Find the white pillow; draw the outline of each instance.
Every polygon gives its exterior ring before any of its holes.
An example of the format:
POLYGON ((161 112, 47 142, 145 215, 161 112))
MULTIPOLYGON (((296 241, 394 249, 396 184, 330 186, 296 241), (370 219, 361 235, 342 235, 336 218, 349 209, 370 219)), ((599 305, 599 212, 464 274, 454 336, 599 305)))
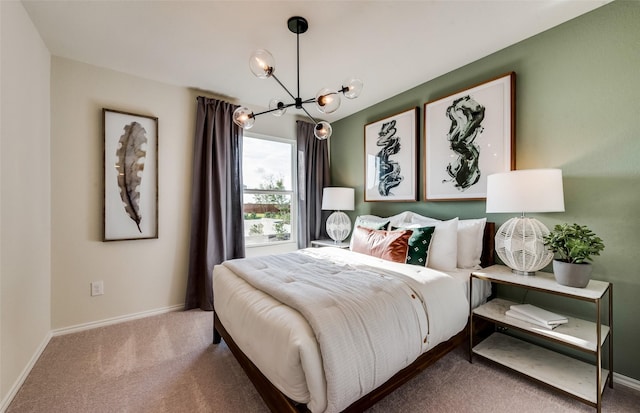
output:
POLYGON ((434 218, 422 216, 410 211, 406 211, 399 214, 385 218, 373 215, 362 215, 357 217, 353 227, 360 225, 370 227, 374 224, 382 224, 390 221, 390 227, 413 228, 428 226, 436 226, 431 244, 427 266, 439 270, 453 270, 457 268, 472 269, 479 269, 482 253, 484 229, 486 222, 486 218, 460 220, 456 218, 446 221, 442 221, 434 218))
POLYGON ((447 221, 442 221, 432 220, 430 223, 424 222, 426 224, 435 226, 434 234, 431 243, 427 267, 440 270, 452 270, 456 269, 457 261, 457 239, 458 217, 447 221))
MULTIPOLYGON (((479 269, 482 253, 484 229, 486 222, 486 217, 479 219, 458 220, 456 255, 456 268, 479 269)), ((432 218, 419 215, 414 213, 411 218, 413 223, 417 225, 431 225, 442 221, 432 218)), ((443 264, 438 261, 435 265, 441 266, 443 264)), ((432 252, 434 259, 439 261, 432 252)))
POLYGON ((484 230, 486 222, 486 218, 479 219, 458 220, 457 241, 457 267, 467 269, 478 269, 482 267, 480 265, 483 246, 483 242, 484 230))
MULTIPOLYGON (((382 224, 389 223, 390 218, 385 218, 373 215, 361 215, 357 216, 354 224, 354 228, 357 226, 377 226, 377 224, 382 224)), ((377 229, 379 228, 374 228, 377 229)))
POLYGON ((411 213, 409 217, 410 218, 410 222, 416 224, 430 224, 436 222, 441 222, 441 220, 429 217, 426 217, 415 213, 411 213))
POLYGON ((393 216, 388 217, 391 226, 398 227, 405 227, 413 223, 412 218, 415 214, 410 211, 405 211, 393 216))

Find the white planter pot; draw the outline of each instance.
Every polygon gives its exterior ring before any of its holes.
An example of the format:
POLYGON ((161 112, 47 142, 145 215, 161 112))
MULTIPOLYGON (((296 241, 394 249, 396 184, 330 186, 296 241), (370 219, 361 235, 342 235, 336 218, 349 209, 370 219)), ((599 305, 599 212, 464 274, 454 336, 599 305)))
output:
POLYGON ((588 263, 577 264, 562 262, 564 261, 553 260, 553 265, 554 275, 557 282, 559 284, 572 287, 583 288, 587 286, 590 280, 592 269, 592 265, 588 263))

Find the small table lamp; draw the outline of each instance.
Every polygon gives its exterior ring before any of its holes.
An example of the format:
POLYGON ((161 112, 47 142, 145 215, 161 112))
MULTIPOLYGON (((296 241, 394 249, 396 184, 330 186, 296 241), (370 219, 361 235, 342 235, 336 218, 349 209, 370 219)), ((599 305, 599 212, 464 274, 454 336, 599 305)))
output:
POLYGON ((543 242, 543 237, 549 233, 548 228, 535 218, 525 217, 525 213, 556 212, 564 212, 564 202, 562 178, 562 171, 558 169, 533 169, 529 170, 519 170, 489 175, 487 181, 486 213, 522 213, 520 217, 511 218, 500 227, 495 238, 495 248, 498 256, 514 273, 522 275, 533 275, 551 262, 554 254, 546 248, 543 242))
POLYGON ((328 218, 326 222, 326 231, 330 238, 339 243, 346 239, 350 232, 351 228, 351 222, 348 216, 342 211, 349 210, 354 210, 354 188, 332 187, 327 187, 323 189, 322 210, 335 210, 328 218))

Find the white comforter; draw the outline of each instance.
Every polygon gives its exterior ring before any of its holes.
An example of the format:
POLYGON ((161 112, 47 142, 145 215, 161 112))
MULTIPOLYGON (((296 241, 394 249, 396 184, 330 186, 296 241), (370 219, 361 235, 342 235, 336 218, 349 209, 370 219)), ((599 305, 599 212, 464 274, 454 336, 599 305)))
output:
MULTIPOLYGON (((459 332, 466 324, 468 312, 467 286, 464 280, 427 268, 394 263, 340 249, 322 248, 302 250, 294 253, 229 261, 214 270, 214 284, 216 312, 233 337, 239 336, 240 346, 269 379, 293 399, 306 403, 310 411, 339 412, 383 383, 399 370, 411 363, 422 353, 459 332), (278 376, 286 382, 289 368, 262 367, 261 353, 270 357, 283 349, 281 339, 270 337, 269 326, 262 326, 265 339, 257 345, 236 325, 230 328, 232 315, 226 314, 224 308, 230 300, 221 294, 235 294, 223 279, 229 278, 229 271, 263 293, 258 306, 264 306, 279 319, 297 326, 307 323, 311 328, 297 328, 289 333, 297 341, 306 342, 295 355, 281 353, 280 363, 299 365, 293 374, 295 380, 304 382, 303 388, 294 388, 292 395, 288 383, 278 384, 278 376), (321 357, 313 343, 315 338, 321 350, 321 357), (296 309, 289 312, 280 306, 296 309), (370 290, 370 294, 363 296, 361 292, 370 290), (281 348, 268 348, 270 344, 281 348)), ((261 328, 254 325, 246 325, 242 328, 261 328)))

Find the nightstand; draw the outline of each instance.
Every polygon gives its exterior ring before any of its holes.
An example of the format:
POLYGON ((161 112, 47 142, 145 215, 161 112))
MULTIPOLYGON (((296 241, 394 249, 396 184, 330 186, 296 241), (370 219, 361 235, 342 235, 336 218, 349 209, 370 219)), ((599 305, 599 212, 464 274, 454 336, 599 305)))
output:
POLYGON ((338 243, 333 240, 329 239, 323 239, 321 240, 315 240, 311 241, 311 246, 314 247, 335 247, 343 249, 349 249, 349 242, 338 242, 338 243))
POLYGON ((601 411, 602 395, 608 379, 609 387, 613 387, 613 319, 612 284, 608 282, 593 280, 584 288, 569 287, 558 284, 551 273, 537 272, 535 276, 514 275, 508 267, 501 265, 495 265, 471 273, 471 281, 476 278, 496 283, 587 302, 595 305, 594 322, 572 317, 567 317, 569 321, 551 330, 504 315, 510 306, 518 303, 496 298, 474 309, 470 308, 469 332, 470 362, 474 354, 479 355, 557 389, 601 411), (496 331, 483 341, 475 345, 473 341, 474 327, 474 318, 487 320, 504 329, 511 329, 525 335, 544 340, 591 355, 593 362, 585 362, 513 336, 496 331), (602 299, 606 299, 608 306, 608 325, 603 325, 602 299), (603 368, 603 347, 608 340, 608 370, 603 368))

